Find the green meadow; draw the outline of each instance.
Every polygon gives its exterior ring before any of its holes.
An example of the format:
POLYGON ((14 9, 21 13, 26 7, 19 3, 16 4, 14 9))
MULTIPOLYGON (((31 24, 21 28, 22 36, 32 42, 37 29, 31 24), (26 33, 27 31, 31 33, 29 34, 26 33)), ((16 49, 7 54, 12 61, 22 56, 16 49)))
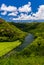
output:
POLYGON ((22 43, 18 40, 19 41, 11 42, 0 42, 0 57, 6 54, 13 49, 14 49, 22 43))

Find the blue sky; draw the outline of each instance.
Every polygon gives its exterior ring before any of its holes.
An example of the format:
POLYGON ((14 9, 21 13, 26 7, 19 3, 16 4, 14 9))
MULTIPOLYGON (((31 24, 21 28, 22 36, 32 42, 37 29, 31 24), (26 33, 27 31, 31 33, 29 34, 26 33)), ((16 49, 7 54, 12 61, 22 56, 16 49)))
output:
POLYGON ((36 20, 43 19, 44 19, 44 0, 0 0, 0 18, 1 18, 5 19, 9 21, 14 20, 12 21, 17 20, 27 20, 36 19, 34 20, 38 19, 36 20), (42 13, 42 17, 41 15, 42 13), (9 10, 10 9, 12 10, 9 10))

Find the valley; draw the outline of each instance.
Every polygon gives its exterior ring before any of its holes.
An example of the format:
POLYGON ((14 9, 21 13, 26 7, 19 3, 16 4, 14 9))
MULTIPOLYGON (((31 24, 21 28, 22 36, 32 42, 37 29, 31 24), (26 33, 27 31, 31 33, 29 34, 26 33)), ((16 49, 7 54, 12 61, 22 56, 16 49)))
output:
POLYGON ((44 22, 36 22, 26 23, 22 23, 8 22, 2 19, 0 19, 0 23, 1 21, 0 26, 0 65, 44 65, 44 22))

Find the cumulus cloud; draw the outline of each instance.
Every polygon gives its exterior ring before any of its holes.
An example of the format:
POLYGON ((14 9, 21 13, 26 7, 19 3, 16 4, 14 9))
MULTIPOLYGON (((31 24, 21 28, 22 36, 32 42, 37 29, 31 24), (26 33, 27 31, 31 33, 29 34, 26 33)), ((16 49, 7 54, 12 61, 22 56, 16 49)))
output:
POLYGON ((32 16, 27 14, 22 13, 17 17, 19 18, 13 18, 13 20, 32 20, 32 16))
POLYGON ((44 19, 44 5, 40 5, 37 12, 32 15, 37 19, 44 19))
POLYGON ((37 12, 33 13, 35 12, 32 13, 32 11, 31 2, 28 2, 28 3, 18 8, 14 6, 8 5, 10 6, 8 6, 4 4, 2 4, 0 8, 1 14, 2 15, 6 15, 6 14, 9 16, 13 17, 11 16, 17 16, 17 18, 13 18, 13 20, 39 20, 44 19, 44 5, 40 5, 37 12), (8 15, 7 13, 8 11, 9 12, 8 15), (20 13, 20 14, 19 15, 19 13, 20 13), (29 13, 30 13, 30 14, 29 15, 29 13))
POLYGON ((31 12, 31 2, 27 2, 29 3, 21 7, 19 7, 18 11, 21 12, 27 12, 25 13, 31 12))
POLYGON ((9 13, 8 16, 17 16, 18 12, 11 12, 13 13, 9 13))
POLYGON ((4 4, 1 5, 1 10, 4 11, 9 11, 7 12, 15 11, 18 9, 14 6, 7 6, 4 4))
MULTIPOLYGON (((5 15, 8 13, 6 12, 16 12, 17 11, 17 7, 9 5, 10 6, 6 6, 5 4, 2 4, 0 8, 1 11, 5 11, 0 14, 5 15)), ((13 16, 13 13, 12 14, 13 16)))
POLYGON ((13 18, 13 20, 44 20, 44 5, 40 5, 37 12, 36 13, 28 14, 30 15, 26 14, 21 13, 18 18, 13 18))
POLYGON ((31 12, 31 2, 28 2, 29 3, 21 7, 20 7, 17 9, 17 7, 14 6, 11 6, 11 5, 7 6, 8 5, 2 4, 0 9, 1 11, 5 11, 1 13, 1 15, 6 15, 7 14, 7 12, 12 12, 8 14, 8 16, 16 16, 18 14, 18 12, 25 12, 28 13, 28 12, 31 12), (17 12, 17 13, 16 12, 17 12))

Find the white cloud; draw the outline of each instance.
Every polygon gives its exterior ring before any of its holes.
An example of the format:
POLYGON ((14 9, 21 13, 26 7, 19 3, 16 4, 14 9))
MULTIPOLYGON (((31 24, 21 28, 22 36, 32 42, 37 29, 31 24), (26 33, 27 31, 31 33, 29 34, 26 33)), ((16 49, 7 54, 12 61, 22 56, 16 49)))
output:
POLYGON ((13 13, 9 13, 8 16, 17 16, 18 12, 11 12, 13 13))
POLYGON ((13 11, 17 11, 17 7, 13 6, 7 6, 4 4, 1 5, 1 10, 4 11, 8 11, 9 12, 13 11))
MULTIPOLYGON (((8 11, 9 12, 17 12, 17 7, 9 5, 9 6, 4 5, 6 4, 2 4, 0 8, 0 11, 5 11, 0 13, 2 14, 0 15, 6 15, 8 11)), ((12 14, 13 16, 13 13, 12 14)))
POLYGON ((44 5, 40 5, 37 12, 32 15, 36 18, 34 19, 44 19, 44 5))
POLYGON ((31 20, 32 18, 32 16, 30 15, 21 13, 18 17, 19 18, 13 18, 13 20, 31 20))
POLYGON ((0 13, 2 14, 0 15, 6 15, 8 13, 5 11, 0 13))
POLYGON ((7 15, 12 17, 12 16, 18 16, 18 18, 13 18, 13 20, 41 20, 41 19, 44 19, 44 5, 40 5, 37 12, 34 13, 32 13, 31 2, 28 2, 29 3, 23 6, 18 8, 14 6, 9 5, 9 6, 5 5, 5 4, 3 4, 1 5, 0 10, 1 11, 1 15, 6 15, 7 14, 7 15), (29 14, 30 11, 32 14, 29 14), (10 12, 7 14, 7 12, 10 12), (18 13, 19 15, 17 15, 18 13), (25 14, 24 14, 25 11, 25 14), (2 11, 3 11, 3 12, 2 11), (19 13, 20 13, 20 14, 19 13), (28 14, 27 13, 28 13, 28 14))
POLYGON ((13 20, 44 20, 44 5, 40 5, 37 12, 35 13, 29 14, 31 15, 21 13, 18 17, 19 18, 13 18, 13 20))
POLYGON ((19 7, 18 11, 21 12, 27 12, 25 13, 31 12, 31 5, 30 7, 31 3, 32 2, 27 2, 29 3, 21 7, 19 7))

